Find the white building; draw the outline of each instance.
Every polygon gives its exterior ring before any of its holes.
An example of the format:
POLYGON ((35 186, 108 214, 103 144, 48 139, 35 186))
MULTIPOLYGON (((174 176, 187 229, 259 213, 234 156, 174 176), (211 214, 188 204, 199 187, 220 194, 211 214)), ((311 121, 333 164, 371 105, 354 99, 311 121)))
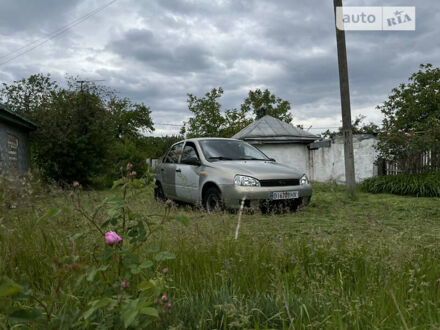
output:
MULTIPOLYGON (((331 140, 317 141, 319 137, 292 125, 268 115, 264 115, 236 134, 232 138, 243 140, 257 147, 268 156, 283 164, 290 165, 307 174, 311 181, 345 183, 344 149, 344 142, 342 136, 331 140)), ((374 163, 377 155, 374 147, 377 141, 373 135, 353 135, 353 141, 355 164, 355 177, 357 182, 377 175, 377 167, 374 163)))
POLYGON ((232 137, 233 138, 243 140, 257 147, 265 154, 281 163, 290 165, 307 174, 309 173, 310 164, 307 145, 318 139, 319 137, 266 114, 263 118, 258 119, 232 137))

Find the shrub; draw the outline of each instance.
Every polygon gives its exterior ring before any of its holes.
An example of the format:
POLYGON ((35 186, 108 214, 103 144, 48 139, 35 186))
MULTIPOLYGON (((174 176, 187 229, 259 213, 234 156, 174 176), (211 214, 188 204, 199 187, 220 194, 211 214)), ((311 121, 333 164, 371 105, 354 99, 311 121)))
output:
POLYGON ((361 183, 361 189, 367 192, 374 193, 389 193, 401 195, 411 195, 419 197, 440 197, 440 171, 436 171, 434 172, 428 172, 413 174, 401 174, 393 176, 380 176, 367 179, 361 183))

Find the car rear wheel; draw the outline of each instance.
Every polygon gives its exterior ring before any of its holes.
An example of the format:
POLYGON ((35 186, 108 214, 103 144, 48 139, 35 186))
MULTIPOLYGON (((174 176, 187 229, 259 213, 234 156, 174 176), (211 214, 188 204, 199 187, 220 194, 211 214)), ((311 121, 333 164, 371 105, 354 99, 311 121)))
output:
POLYGON ((207 213, 212 213, 218 210, 222 210, 223 208, 221 197, 221 193, 217 188, 213 187, 209 188, 208 188, 204 195, 203 201, 203 205, 207 213))
POLYGON ((154 195, 155 199, 158 203, 162 203, 166 201, 166 197, 164 193, 161 185, 160 182, 156 182, 156 188, 154 190, 154 195))

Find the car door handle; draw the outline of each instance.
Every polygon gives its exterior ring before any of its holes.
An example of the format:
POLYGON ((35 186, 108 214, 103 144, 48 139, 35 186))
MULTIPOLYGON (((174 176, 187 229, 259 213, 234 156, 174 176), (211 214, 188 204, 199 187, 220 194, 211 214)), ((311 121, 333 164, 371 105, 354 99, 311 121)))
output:
POLYGON ((180 173, 181 171, 181 169, 175 169, 177 170, 175 171, 180 173))

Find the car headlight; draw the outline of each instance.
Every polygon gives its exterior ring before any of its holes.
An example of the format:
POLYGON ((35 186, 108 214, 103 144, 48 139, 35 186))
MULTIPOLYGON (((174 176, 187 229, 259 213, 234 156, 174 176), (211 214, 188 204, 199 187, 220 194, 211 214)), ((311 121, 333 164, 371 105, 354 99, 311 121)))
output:
POLYGON ((247 176, 240 175, 236 175, 234 178, 234 184, 240 186, 261 186, 260 183, 257 179, 247 176))
POLYGON ((300 179, 300 185, 310 184, 309 183, 307 176, 304 174, 300 179))

